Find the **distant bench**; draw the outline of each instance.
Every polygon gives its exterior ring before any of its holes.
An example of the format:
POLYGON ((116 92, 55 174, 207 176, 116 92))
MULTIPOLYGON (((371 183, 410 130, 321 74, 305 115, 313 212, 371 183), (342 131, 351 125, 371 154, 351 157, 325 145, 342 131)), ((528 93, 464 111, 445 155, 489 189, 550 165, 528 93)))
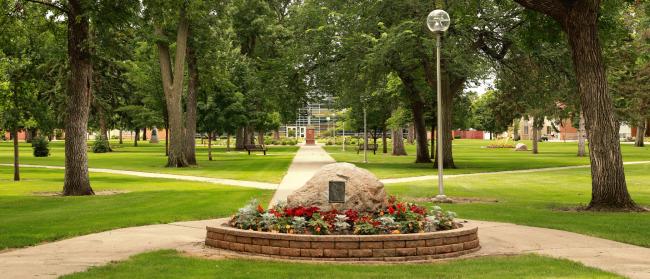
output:
POLYGON ((263 152, 265 156, 266 154, 267 148, 263 145, 245 145, 245 149, 248 153, 249 156, 251 153, 252 152, 263 152))
MULTIPOLYGON (((374 155, 376 155, 376 153, 378 146, 377 144, 367 144, 367 150, 372 150, 374 155)), ((358 144, 357 150, 357 154, 361 153, 359 152, 363 150, 364 150, 364 143, 360 143, 362 144, 358 144)))

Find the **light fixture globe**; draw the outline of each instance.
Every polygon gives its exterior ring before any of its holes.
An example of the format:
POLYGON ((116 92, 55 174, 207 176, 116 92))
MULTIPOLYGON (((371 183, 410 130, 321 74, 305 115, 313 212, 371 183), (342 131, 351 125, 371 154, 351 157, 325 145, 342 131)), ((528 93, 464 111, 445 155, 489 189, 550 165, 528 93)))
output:
POLYGON ((448 13, 443 10, 434 10, 428 15, 427 20, 427 25, 429 29, 433 32, 443 32, 447 31, 450 25, 450 18, 448 13))

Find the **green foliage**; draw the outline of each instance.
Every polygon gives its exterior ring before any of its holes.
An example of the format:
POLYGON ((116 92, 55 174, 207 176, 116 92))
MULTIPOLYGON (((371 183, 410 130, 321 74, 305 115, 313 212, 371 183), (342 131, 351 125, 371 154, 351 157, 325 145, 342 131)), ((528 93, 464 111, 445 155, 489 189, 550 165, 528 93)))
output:
POLYGON ((109 140, 104 137, 101 136, 97 138, 93 144, 92 149, 94 153, 106 153, 111 151, 110 143, 109 140))
POLYGON ((33 153, 34 157, 48 157, 50 154, 49 145, 49 141, 46 137, 40 136, 32 140, 33 153))

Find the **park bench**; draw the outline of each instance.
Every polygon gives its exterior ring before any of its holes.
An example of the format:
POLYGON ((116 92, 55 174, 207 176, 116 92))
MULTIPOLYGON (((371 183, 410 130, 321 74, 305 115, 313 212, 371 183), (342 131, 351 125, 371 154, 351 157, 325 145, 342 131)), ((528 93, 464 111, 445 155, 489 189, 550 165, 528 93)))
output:
POLYGON ((267 148, 263 145, 256 145, 252 144, 254 145, 246 145, 244 146, 246 151, 248 152, 248 155, 250 155, 252 151, 253 152, 257 151, 258 152, 263 152, 265 156, 266 154, 267 148))
MULTIPOLYGON (((377 144, 370 144, 370 142, 367 146, 367 150, 372 150, 374 155, 376 155, 376 153, 378 146, 377 144)), ((363 150, 364 150, 364 143, 359 143, 357 149, 357 154, 361 153, 359 152, 363 150)))

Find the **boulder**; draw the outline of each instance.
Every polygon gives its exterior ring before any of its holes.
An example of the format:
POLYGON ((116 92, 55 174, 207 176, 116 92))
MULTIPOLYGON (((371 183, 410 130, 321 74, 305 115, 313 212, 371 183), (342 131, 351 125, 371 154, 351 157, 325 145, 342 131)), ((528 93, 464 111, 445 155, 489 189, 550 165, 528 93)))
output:
POLYGON ((340 211, 342 210, 353 209, 358 211, 375 210, 379 210, 385 208, 387 204, 386 194, 383 183, 379 181, 375 175, 366 170, 349 163, 336 163, 327 165, 321 168, 307 183, 292 194, 287 197, 287 205, 290 207, 303 206, 315 206, 325 210, 335 209, 340 211), (330 203, 329 195, 330 181, 339 182, 345 182, 345 195, 344 202, 340 203, 330 203))
POLYGON ((528 151, 527 145, 523 143, 518 143, 515 148, 515 151, 528 151))

